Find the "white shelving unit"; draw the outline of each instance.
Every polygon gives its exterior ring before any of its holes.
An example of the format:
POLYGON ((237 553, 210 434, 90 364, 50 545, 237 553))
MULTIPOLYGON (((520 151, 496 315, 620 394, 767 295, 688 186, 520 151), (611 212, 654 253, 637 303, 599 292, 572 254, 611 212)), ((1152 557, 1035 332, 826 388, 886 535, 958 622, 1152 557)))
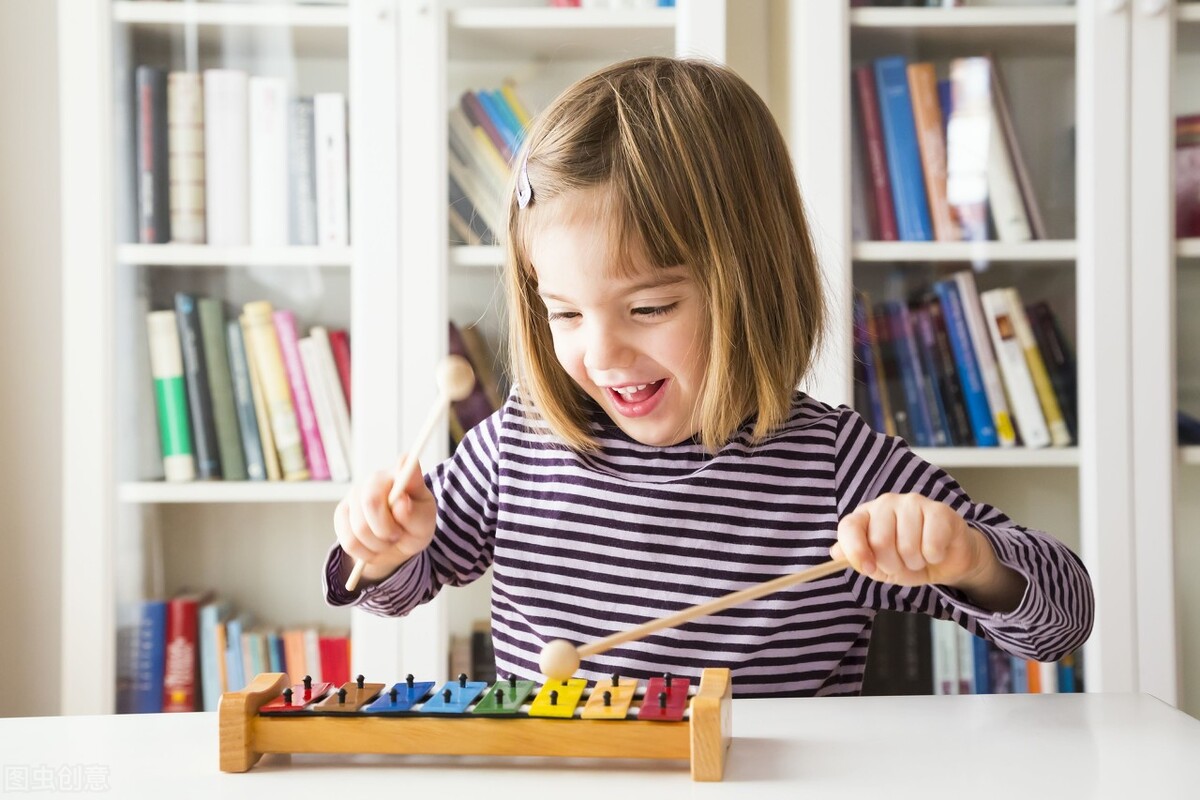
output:
POLYGON ((1177 702, 1174 635, 1165 625, 1151 625, 1139 610, 1151 595, 1160 596, 1170 588, 1149 587, 1136 566, 1156 545, 1146 541, 1135 511, 1134 413, 1143 414, 1128 386, 1136 362, 1130 308, 1132 221, 1128 171, 1133 151, 1128 130, 1131 71, 1129 49, 1130 4, 1081 0, 1074 4, 1016 4, 946 9, 849 8, 849 3, 805 3, 792 7, 790 38, 792 44, 790 122, 794 153, 816 230, 822 261, 835 294, 832 341, 815 382, 815 393, 827 401, 853 403, 851 300, 854 287, 894 271, 981 266, 980 286, 1016 284, 1026 295, 1052 290, 1063 299, 1076 348, 1079 392, 1078 446, 1058 451, 923 449, 920 455, 951 470, 980 500, 1003 496, 998 505, 1021 521, 1058 520, 1050 530, 1080 552, 1092 576, 1097 595, 1097 618, 1084 658, 1088 691, 1149 691, 1171 703, 1177 702), (854 242, 851 236, 851 66, 892 52, 944 64, 952 57, 979 55, 993 53, 1007 79, 1018 139, 1039 145, 1025 148, 1051 239, 1014 245, 1001 244, 854 242), (1052 146, 1074 133, 1073 159, 1052 146), (1061 85, 1072 97, 1064 101, 1053 94, 1061 85), (1073 195, 1063 200, 1062 185, 1073 186, 1073 195))

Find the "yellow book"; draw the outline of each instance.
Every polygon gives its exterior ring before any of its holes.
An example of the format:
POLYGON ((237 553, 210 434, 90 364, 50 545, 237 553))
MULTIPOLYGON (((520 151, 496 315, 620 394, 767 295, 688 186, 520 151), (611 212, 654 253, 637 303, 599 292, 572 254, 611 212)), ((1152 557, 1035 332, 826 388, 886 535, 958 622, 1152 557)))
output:
POLYGON ((508 164, 481 126, 473 126, 472 133, 476 140, 478 148, 481 152, 485 153, 484 160, 491 164, 492 169, 499 175, 505 176, 506 181, 509 173, 508 164))
POLYGON ((1026 314, 1019 292, 1014 288, 1008 288, 1010 311, 1015 332, 1025 356, 1042 410, 1050 433, 1053 446, 1060 447, 1069 446, 1073 441, 1064 418, 1047 369, 1026 314))
POLYGON ((515 89, 515 84, 510 80, 505 80, 502 85, 501 92, 523 129, 528 126, 531 120, 531 116, 516 94, 515 89))
POLYGON ((256 370, 284 480, 292 481, 307 480, 309 475, 290 387, 273 321, 271 304, 265 300, 244 304, 242 317, 248 358, 256 370))
POLYGON ((256 366, 256 360, 252 355, 249 344, 248 326, 244 315, 238 317, 243 333, 243 340, 246 351, 246 358, 257 425, 259 432, 268 481, 282 480, 282 473, 271 430, 268 412, 256 366))

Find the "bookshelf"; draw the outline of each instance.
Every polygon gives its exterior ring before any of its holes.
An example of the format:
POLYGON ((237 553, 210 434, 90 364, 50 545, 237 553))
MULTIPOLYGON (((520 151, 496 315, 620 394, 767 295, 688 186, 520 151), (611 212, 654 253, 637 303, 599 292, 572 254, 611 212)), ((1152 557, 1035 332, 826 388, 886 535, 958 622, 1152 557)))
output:
MULTIPOLYGON (((1079 430, 1074 445, 1065 449, 919 448, 920 455, 951 470, 975 498, 995 503, 1022 522, 1057 534, 1084 558, 1097 590, 1097 619, 1084 655, 1088 691, 1146 691, 1177 705, 1181 672, 1170 602, 1174 601, 1169 550, 1170 520, 1152 534, 1144 530, 1165 521, 1143 515, 1146 500, 1135 487, 1158 483, 1157 490, 1170 492, 1164 475, 1197 456, 1157 445, 1148 453, 1134 416, 1142 419, 1144 395, 1165 384, 1162 375, 1148 374, 1169 350, 1159 341, 1151 359, 1136 332, 1141 318, 1135 309, 1146 266, 1134 210, 1147 207, 1129 192, 1139 150, 1127 132, 1131 80, 1143 95, 1148 84, 1165 81, 1166 68, 1155 63, 1149 77, 1138 75, 1129 44, 1130 26, 1154 4, 1081 2, 975 3, 963 8, 851 8, 849 3, 805 3, 793 8, 789 21, 789 126, 793 150, 819 238, 821 256, 835 294, 833 336, 814 382, 814 392, 828 401, 854 404, 852 293, 855 288, 887 294, 900 281, 907 288, 974 265, 980 289, 1014 284, 1028 303, 1038 298, 1050 301, 1073 342, 1077 359, 1079 430), (855 101, 851 68, 887 55, 904 55, 910 62, 933 61, 943 79, 950 59, 991 53, 1005 81, 1014 126, 1046 224, 1046 238, 1025 242, 857 242, 852 232, 852 160, 860 158, 850 135, 855 101)), ((1144 320, 1160 326, 1174 296, 1154 278, 1156 297, 1146 302, 1144 320)), ((1147 214, 1163 213, 1168 176, 1159 169, 1145 184, 1160 196, 1147 214)), ((1160 233, 1163 262, 1196 251, 1194 242, 1175 243, 1160 233)), ((1163 426, 1168 408, 1148 414, 1163 426)), ((1165 108, 1154 112, 1160 124, 1170 116, 1165 108)))
MULTIPOLYGON (((192 586, 212 588, 271 624, 315 623, 351 630, 354 673, 444 675, 450 634, 488 613, 487 582, 444 595, 401 621, 323 606, 320 565, 332 540, 331 514, 348 485, 336 481, 167 483, 155 475, 154 406, 139 405, 140 296, 157 308, 175 290, 218 296, 232 307, 260 298, 294 311, 300 323, 345 326, 353 344, 353 429, 350 465, 354 476, 390 466, 423 420, 434 399, 433 370, 446 351, 447 322, 476 322, 497 342, 501 323, 495 297, 501 253, 494 247, 449 248, 445 200, 448 104, 464 89, 512 76, 529 104, 538 108, 572 80, 607 62, 638 54, 700 53, 724 59, 726 11, 724 0, 681 0, 676 9, 552 9, 537 1, 411 3, 404 0, 354 0, 330 4, 116 0, 84 4, 60 23, 64 198, 64 497, 71 520, 64 533, 63 662, 89 667, 64 670, 62 694, 65 713, 108 713, 114 711, 118 629, 127 619, 130 602, 192 586), (350 237, 348 246, 227 246, 138 243, 135 212, 132 79, 138 63, 196 71, 217 66, 286 77, 290 93, 341 92, 348 100, 350 237)), ((448 454, 445 434, 421 454, 427 468, 448 454)))

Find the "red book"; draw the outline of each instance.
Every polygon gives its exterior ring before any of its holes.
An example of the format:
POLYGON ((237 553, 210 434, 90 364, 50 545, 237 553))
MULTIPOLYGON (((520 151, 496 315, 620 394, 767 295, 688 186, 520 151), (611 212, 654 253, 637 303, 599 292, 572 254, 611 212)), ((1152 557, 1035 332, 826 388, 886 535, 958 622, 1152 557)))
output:
POLYGON ((350 667, 349 636, 342 634, 321 634, 318 640, 320 662, 320 673, 323 681, 331 683, 338 688, 350 680, 350 667))
POLYGON ((866 158, 872 201, 874 205, 878 239, 882 241, 896 241, 899 237, 891 188, 874 76, 871 66, 863 65, 854 69, 857 102, 863 127, 862 136, 865 153, 861 156, 866 158))
POLYGON ((349 338, 347 331, 343 329, 328 329, 328 335, 333 357, 341 386, 343 390, 347 406, 352 412, 351 395, 351 358, 349 338))
POLYGON ((164 680, 163 687, 163 712, 188 712, 196 710, 198 678, 198 644, 197 629, 198 607, 207 596, 198 594, 180 594, 167 601, 164 680))

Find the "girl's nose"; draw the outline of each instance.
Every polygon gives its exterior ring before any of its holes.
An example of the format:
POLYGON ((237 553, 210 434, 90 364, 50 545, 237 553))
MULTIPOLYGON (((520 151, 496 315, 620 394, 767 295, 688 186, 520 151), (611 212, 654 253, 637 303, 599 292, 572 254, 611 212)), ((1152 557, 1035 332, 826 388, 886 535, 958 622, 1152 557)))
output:
POLYGON ((625 337, 611 325, 594 324, 589 331, 584 358, 584 365, 589 371, 599 372, 626 368, 631 365, 633 358, 633 350, 628 344, 625 337))

